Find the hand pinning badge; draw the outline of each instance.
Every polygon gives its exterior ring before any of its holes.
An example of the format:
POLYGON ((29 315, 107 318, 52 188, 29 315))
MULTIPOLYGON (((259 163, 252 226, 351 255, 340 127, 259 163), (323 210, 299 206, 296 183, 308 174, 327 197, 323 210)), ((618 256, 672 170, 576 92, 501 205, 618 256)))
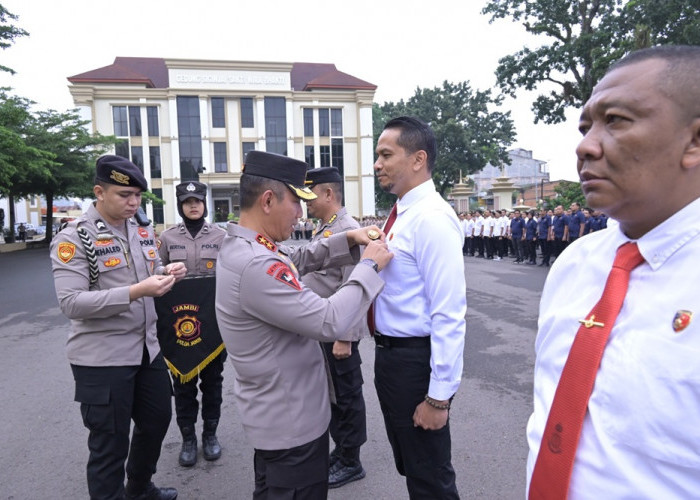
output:
POLYGON ((372 229, 367 232, 367 235, 370 240, 376 240, 380 238, 380 233, 377 231, 373 229, 372 229))

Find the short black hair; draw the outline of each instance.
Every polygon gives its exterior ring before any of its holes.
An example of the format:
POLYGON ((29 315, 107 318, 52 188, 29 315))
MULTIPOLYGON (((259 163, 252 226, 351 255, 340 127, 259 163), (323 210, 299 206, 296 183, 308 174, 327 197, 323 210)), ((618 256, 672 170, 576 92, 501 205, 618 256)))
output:
POLYGON ((240 182, 240 209, 245 210, 250 209, 261 194, 268 190, 272 190, 277 200, 282 200, 286 190, 288 190, 287 186, 280 181, 264 177, 244 173, 241 177, 240 182))
POLYGON ((427 161, 428 171, 432 172, 435 164, 437 152, 437 145, 435 136, 429 125, 418 118, 406 116, 401 116, 390 120, 384 127, 384 130, 391 129, 399 129, 400 133, 397 142, 397 144, 411 154, 421 150, 425 151, 427 155, 427 161))

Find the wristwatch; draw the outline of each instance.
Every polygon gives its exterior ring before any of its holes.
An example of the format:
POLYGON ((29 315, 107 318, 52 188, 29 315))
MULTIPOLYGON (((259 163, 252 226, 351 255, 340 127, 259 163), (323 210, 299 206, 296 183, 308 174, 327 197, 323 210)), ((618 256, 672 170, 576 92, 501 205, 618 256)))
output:
POLYGON ((374 260, 369 258, 364 258, 366 259, 363 259, 358 263, 363 264, 370 266, 376 272, 378 272, 378 264, 374 260))

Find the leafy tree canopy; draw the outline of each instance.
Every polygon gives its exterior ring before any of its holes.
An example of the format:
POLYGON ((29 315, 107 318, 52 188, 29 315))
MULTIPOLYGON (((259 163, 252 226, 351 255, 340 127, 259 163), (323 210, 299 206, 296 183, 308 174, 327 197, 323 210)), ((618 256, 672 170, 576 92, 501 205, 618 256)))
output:
MULTIPOLYGON (((16 38, 29 35, 26 31, 9 23, 19 18, 8 11, 0 4, 0 49, 8 49, 14 42, 16 38)), ((15 71, 7 67, 0 64, 0 71, 8 72, 14 75, 15 71)))
POLYGON ((557 123, 564 121, 566 107, 579 107, 589 98, 596 83, 600 80, 611 63, 632 50, 660 44, 700 44, 700 0, 490 0, 481 13, 491 16, 490 20, 509 18, 522 24, 527 32, 543 38, 543 44, 536 48, 525 47, 521 50, 500 59, 496 72, 498 84, 502 91, 514 97, 517 89, 537 90, 543 82, 551 84, 543 87, 533 104, 534 122, 557 123))
MULTIPOLYGON (((463 176, 477 172, 488 163, 496 165, 509 162, 507 148, 515 139, 515 129, 509 112, 491 111, 502 103, 502 97, 493 97, 490 90, 480 91, 472 89, 469 82, 453 83, 445 81, 442 86, 429 89, 417 88, 414 95, 406 101, 390 102, 374 106, 374 126, 375 144, 386 122, 395 117, 403 115, 416 116, 429 124, 435 133, 438 149, 436 163, 433 173, 433 179, 440 194, 444 196, 449 189, 463 176)), ((379 208, 390 206, 395 198, 382 192, 375 181, 376 203, 379 208)))
POLYGON ((545 206, 549 209, 553 209, 560 204, 566 211, 572 202, 577 202, 582 208, 586 206, 585 198, 582 191, 580 183, 571 181, 561 181, 558 186, 556 186, 554 190, 556 194, 554 198, 544 198, 545 206))

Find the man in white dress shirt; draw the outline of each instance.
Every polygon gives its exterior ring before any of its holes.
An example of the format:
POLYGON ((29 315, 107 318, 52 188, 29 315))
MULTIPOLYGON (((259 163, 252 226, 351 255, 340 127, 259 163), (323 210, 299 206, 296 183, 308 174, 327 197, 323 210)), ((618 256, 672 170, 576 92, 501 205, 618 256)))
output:
MULTIPOLYGON (((588 404, 568 486, 568 499, 597 498, 697 498, 700 493, 700 323, 692 315, 700 311, 698 258, 700 248, 700 47, 660 46, 633 52, 610 68, 583 108, 578 128, 584 136, 577 148, 578 170, 587 205, 615 219, 620 223, 576 241, 555 261, 543 291, 536 348, 534 391, 534 412, 529 421, 527 434, 530 450, 527 469, 528 489, 557 385, 580 322, 600 298, 618 247, 634 240, 645 262, 632 270, 624 303, 609 335, 588 404)), ((547 498, 546 489, 539 495, 530 494, 530 498, 547 498)))
POLYGON ((413 117, 399 117, 388 122, 377 143, 377 160, 374 167, 381 188, 398 196, 396 220, 390 228, 385 225, 386 241, 395 259, 379 273, 385 282, 385 288, 375 301, 376 332, 375 384, 397 470, 405 477, 410 499, 459 499, 451 459, 451 441, 448 420, 450 403, 461 382, 465 331, 466 293, 462 247, 463 233, 455 212, 436 191, 431 176, 437 149, 434 135, 429 126, 413 117))

